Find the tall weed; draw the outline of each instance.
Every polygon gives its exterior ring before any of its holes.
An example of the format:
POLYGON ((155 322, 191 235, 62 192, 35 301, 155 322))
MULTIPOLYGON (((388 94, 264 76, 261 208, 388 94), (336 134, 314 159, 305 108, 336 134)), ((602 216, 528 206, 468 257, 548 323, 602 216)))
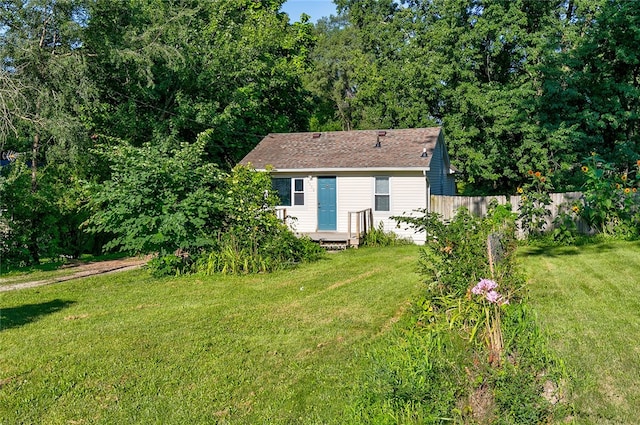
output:
POLYGON ((389 231, 385 231, 383 222, 380 222, 377 228, 374 227, 365 234, 363 244, 364 246, 375 247, 380 247, 402 245, 412 244, 410 240, 399 237, 395 232, 389 231))
POLYGON ((220 235, 215 249, 200 255, 195 267, 196 272, 208 275, 217 273, 228 274, 246 274, 270 272, 291 267, 299 263, 317 260, 324 254, 324 250, 307 238, 299 238, 283 226, 280 230, 266 237, 259 237, 254 234, 239 236, 231 232, 220 235))
POLYGON ((450 223, 444 224, 437 215, 427 214, 423 217, 400 218, 399 222, 427 232, 427 242, 421 251, 420 270, 426 285, 424 296, 401 327, 389 336, 384 346, 371 349, 372 370, 361 386, 364 390, 354 404, 363 411, 356 418, 363 423, 475 423, 534 424, 551 422, 555 416, 567 411, 562 403, 544 397, 542 388, 557 387, 563 376, 562 364, 546 351, 546 342, 525 302, 524 279, 515 262, 515 217, 508 207, 493 204, 486 218, 474 217, 462 209, 450 223), (489 289, 500 288, 500 302, 494 302, 488 293, 479 290, 481 280, 492 283, 489 289), (496 325, 499 329, 499 345, 495 340, 496 325), (496 362, 495 348, 500 352, 496 362))

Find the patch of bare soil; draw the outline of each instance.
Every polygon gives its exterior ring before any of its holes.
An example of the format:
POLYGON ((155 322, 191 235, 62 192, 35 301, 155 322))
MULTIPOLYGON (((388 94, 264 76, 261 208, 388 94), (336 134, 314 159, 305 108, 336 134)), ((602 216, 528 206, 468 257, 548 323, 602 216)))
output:
POLYGON ((129 258, 96 262, 80 263, 74 263, 64 266, 64 268, 73 271, 70 274, 50 279, 18 283, 19 284, 0 286, 0 292, 30 288, 47 285, 100 274, 112 273, 139 268, 146 264, 150 258, 137 258, 129 258))

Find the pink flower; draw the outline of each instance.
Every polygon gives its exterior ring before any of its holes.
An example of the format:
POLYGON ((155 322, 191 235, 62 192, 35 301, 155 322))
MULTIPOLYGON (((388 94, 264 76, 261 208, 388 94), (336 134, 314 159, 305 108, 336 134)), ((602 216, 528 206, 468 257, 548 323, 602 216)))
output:
POLYGON ((472 293, 476 295, 481 295, 485 297, 488 302, 492 303, 496 303, 500 305, 508 304, 509 303, 508 299, 504 298, 501 294, 496 291, 498 285, 495 281, 488 279, 481 279, 471 290, 472 293))
POLYGON ((497 303, 501 296, 499 293, 494 290, 492 290, 487 293, 486 294, 486 298, 489 302, 493 303, 497 303))
POLYGON ((496 282, 492 280, 488 279, 482 279, 472 288, 471 292, 477 295, 485 294, 486 293, 490 291, 495 290, 498 286, 496 282))

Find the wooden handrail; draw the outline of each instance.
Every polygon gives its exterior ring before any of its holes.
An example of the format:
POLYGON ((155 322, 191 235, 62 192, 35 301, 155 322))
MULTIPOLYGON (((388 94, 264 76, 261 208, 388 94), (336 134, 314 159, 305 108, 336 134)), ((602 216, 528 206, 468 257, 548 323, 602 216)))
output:
POLYGON ((275 209, 276 217, 281 221, 286 223, 287 213, 287 212, 286 208, 277 208, 275 209))
POLYGON ((358 211, 348 212, 348 234, 350 239, 355 237, 359 237, 368 232, 372 226, 373 220, 372 208, 368 208, 358 211), (353 222, 352 217, 354 215, 356 216, 355 223, 353 222), (355 226, 355 232, 353 232, 353 223, 355 226))

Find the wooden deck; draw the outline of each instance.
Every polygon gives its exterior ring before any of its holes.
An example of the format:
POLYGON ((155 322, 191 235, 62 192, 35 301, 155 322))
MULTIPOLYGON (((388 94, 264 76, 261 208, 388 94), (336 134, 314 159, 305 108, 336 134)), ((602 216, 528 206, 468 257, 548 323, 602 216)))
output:
MULTIPOLYGON (((362 243, 365 236, 373 226, 373 215, 371 207, 363 210, 350 212, 347 213, 347 232, 328 231, 306 232, 298 232, 299 235, 308 237, 313 241, 318 243, 322 246, 329 250, 340 250, 352 247, 356 248, 362 243)), ((285 208, 278 208, 276 211, 277 217, 285 223, 289 217, 285 208)))
POLYGON ((345 249, 351 247, 357 248, 362 243, 362 238, 355 235, 350 235, 346 232, 312 232, 308 233, 303 233, 303 235, 307 236, 315 242, 328 249, 345 249))

